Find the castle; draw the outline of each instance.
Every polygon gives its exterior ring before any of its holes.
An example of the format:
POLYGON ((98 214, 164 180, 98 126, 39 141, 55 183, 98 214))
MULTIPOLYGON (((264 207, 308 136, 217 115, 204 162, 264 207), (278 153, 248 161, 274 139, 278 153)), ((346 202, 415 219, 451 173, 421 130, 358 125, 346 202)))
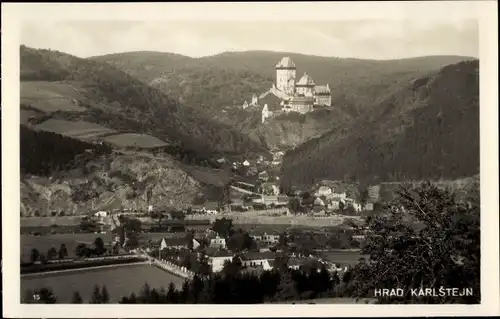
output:
POLYGON ((263 106, 262 113, 262 124, 268 118, 272 116, 276 113, 289 112, 297 112, 303 114, 310 112, 319 107, 331 107, 331 93, 329 85, 316 85, 314 81, 310 75, 306 73, 296 82, 296 66, 290 57, 284 57, 275 65, 276 73, 276 81, 270 89, 259 96, 254 93, 250 105, 246 100, 243 105, 244 109, 250 106, 263 106))

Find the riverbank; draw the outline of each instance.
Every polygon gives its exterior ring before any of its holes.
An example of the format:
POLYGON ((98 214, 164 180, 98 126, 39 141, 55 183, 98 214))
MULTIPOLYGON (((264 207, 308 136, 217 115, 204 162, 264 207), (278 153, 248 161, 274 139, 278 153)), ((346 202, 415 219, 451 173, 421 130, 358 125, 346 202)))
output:
POLYGON ((101 257, 82 260, 77 260, 69 262, 62 263, 42 264, 34 264, 27 266, 23 266, 20 270, 22 275, 27 274, 40 273, 44 273, 67 270, 84 269, 93 268, 101 266, 114 266, 124 264, 134 263, 139 262, 144 262, 146 259, 142 257, 134 255, 128 255, 124 256, 117 256, 101 257))
POLYGON ((61 273, 71 273, 82 272, 92 270, 102 269, 116 267, 134 266, 137 265, 148 264, 148 262, 146 261, 137 261, 139 262, 124 263, 118 264, 114 264, 98 266, 94 266, 79 268, 71 269, 57 270, 40 272, 30 273, 21 274, 21 278, 40 276, 48 276, 61 273))

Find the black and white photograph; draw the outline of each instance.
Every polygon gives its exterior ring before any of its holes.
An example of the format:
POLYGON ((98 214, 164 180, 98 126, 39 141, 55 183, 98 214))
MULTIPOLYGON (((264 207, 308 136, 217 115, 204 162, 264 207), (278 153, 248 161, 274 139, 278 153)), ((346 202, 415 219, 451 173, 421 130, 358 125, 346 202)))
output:
POLYGON ((373 317, 383 305, 447 305, 458 315, 474 305, 482 307, 482 313, 498 314, 498 76, 496 44, 483 32, 489 25, 497 42, 497 15, 494 1, 409 2, 404 3, 168 3, 6 5, 12 19, 17 14, 17 36, 9 44, 10 55, 4 56, 4 39, 10 31, 2 21, 2 153, 3 255, 4 299, 13 302, 11 315, 38 314, 33 305, 65 306, 64 315, 86 316, 76 304, 87 304, 95 316, 106 306, 116 305, 117 312, 106 315, 126 317, 133 314, 121 305, 142 305, 139 315, 185 316, 167 305, 230 305, 262 304, 261 315, 279 305, 288 311, 285 314, 315 315, 312 305, 333 306, 327 312, 339 314, 336 309, 369 307, 373 317), (146 304, 160 304, 166 307, 148 311, 146 304), (366 15, 352 13, 365 7, 366 15), (5 296, 7 276, 10 296, 5 296))

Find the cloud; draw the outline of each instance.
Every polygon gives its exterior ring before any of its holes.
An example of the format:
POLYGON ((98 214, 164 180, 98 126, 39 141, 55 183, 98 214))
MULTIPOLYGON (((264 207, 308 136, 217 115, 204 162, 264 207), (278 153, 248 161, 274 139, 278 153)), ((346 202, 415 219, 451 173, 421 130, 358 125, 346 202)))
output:
POLYGON ((91 21, 30 22, 24 25, 22 32, 22 43, 36 48, 51 48, 83 57, 112 53, 143 50, 171 52, 196 57, 210 55, 226 51, 263 50, 284 51, 327 56, 385 59, 430 55, 457 55, 478 56, 478 22, 474 20, 368 20, 296 22, 246 21, 239 22, 209 21, 91 21))

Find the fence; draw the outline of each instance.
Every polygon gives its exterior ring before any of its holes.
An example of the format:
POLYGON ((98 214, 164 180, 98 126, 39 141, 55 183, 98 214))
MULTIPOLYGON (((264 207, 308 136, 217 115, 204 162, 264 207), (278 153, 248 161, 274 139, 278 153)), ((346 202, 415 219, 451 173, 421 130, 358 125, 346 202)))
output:
POLYGON ((195 273, 189 270, 185 267, 182 267, 175 264, 169 261, 165 260, 160 260, 151 256, 147 254, 143 251, 141 251, 140 256, 148 259, 151 265, 153 265, 159 268, 185 279, 191 279, 194 277, 195 273))

